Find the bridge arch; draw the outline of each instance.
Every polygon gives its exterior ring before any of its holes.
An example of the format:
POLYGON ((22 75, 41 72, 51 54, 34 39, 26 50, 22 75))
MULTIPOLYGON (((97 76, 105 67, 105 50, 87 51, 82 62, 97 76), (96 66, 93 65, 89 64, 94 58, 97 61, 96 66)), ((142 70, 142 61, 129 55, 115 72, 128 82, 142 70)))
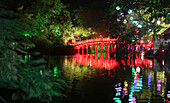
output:
POLYGON ((119 38, 115 38, 111 39, 110 37, 106 38, 102 38, 90 39, 82 41, 76 43, 74 47, 78 50, 78 53, 80 53, 80 49, 83 49, 81 50, 82 54, 84 54, 84 50, 86 47, 86 54, 88 54, 88 49, 90 46, 91 54, 92 54, 93 45, 95 48, 95 54, 97 54, 97 50, 98 46, 100 46, 100 50, 101 54, 103 51, 103 47, 105 44, 106 52, 107 53, 109 53, 110 49, 111 46, 111 52, 113 52, 113 49, 115 50, 116 48, 113 48, 113 45, 114 44, 116 44, 116 42, 118 39, 119 38))

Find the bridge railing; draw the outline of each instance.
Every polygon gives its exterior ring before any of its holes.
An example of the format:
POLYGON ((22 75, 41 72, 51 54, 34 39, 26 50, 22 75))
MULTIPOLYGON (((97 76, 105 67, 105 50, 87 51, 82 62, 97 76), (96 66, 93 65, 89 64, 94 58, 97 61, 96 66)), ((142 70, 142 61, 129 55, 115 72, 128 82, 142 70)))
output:
POLYGON ((117 38, 112 39, 109 37, 107 38, 102 38, 90 39, 82 41, 76 43, 75 45, 88 44, 89 43, 102 42, 111 42, 109 41, 114 42, 119 39, 117 38))

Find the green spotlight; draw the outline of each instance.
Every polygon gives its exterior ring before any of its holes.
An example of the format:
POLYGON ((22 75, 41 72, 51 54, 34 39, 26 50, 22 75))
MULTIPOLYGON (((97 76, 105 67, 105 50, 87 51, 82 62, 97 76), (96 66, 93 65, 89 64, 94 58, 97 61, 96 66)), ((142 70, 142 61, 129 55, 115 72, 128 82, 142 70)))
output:
POLYGON ((118 6, 117 5, 116 10, 120 10, 120 7, 118 6))
POLYGON ((133 17, 131 15, 130 20, 133 20, 133 17))

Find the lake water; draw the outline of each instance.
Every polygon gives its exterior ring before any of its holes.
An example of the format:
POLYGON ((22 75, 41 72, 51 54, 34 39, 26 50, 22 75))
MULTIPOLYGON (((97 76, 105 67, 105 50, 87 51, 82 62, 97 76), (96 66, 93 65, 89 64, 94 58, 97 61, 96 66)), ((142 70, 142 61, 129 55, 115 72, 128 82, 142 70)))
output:
POLYGON ((91 54, 83 55, 79 54, 68 56, 49 57, 49 61, 50 65, 52 65, 56 68, 60 69, 69 86, 70 87, 65 89, 64 94, 68 96, 63 99, 62 103, 169 103, 170 99, 170 68, 169 61, 164 60, 148 59, 144 58, 143 53, 139 54, 128 54, 126 57, 113 59, 117 57, 111 58, 108 54, 91 54))

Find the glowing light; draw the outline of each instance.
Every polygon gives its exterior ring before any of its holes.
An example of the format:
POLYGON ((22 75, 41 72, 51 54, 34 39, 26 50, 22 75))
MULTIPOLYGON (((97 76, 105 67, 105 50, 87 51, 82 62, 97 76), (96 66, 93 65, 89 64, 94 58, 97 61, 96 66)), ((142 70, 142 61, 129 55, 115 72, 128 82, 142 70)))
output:
POLYGON ((162 60, 162 65, 164 65, 164 60, 162 60))
POLYGON ((54 69, 54 76, 53 74, 54 77, 58 77, 57 73, 58 74, 57 70, 58 71, 57 67, 58 66, 54 67, 53 71, 54 69))
POLYGON ((120 7, 118 6, 117 5, 116 10, 120 10, 120 7))
POLYGON ((128 13, 131 14, 132 12, 131 8, 130 10, 129 8, 128 13))
POLYGON ((139 23, 136 21, 131 22, 134 24, 135 24, 139 23))
POLYGON ((148 32, 151 32, 152 31, 149 27, 148 30, 148 32))
POLYGON ((123 15, 123 13, 120 13, 120 15, 123 15))
POLYGON ((43 75, 43 73, 41 69, 40 71, 40 75, 43 75))
POLYGON ((170 93, 169 95, 170 91, 168 91, 167 98, 170 98, 170 93))
POLYGON ((25 36, 26 37, 33 37, 29 34, 28 33, 24 34, 25 36))
POLYGON ((123 23, 127 23, 127 22, 126 18, 123 23))
POLYGON ((25 62, 26 64, 29 60, 30 62, 31 56, 31 55, 25 55, 25 62))
POLYGON ((149 73, 148 78, 148 87, 152 86, 151 85, 151 73, 149 73))
POLYGON ((142 28, 142 25, 140 24, 139 23, 138 28, 142 28))
POLYGON ((117 18, 117 21, 120 21, 120 18, 117 18))
POLYGON ((131 15, 130 20, 133 20, 133 17, 131 15))
POLYGON ((115 103, 121 103, 121 102, 120 98, 113 98, 114 101, 115 99, 115 103))
POLYGON ((121 84, 122 83, 118 83, 115 85, 116 95, 117 96, 119 96, 112 99, 116 102, 114 103, 121 103, 121 102, 120 98, 117 97, 121 96, 122 88, 121 86, 120 88, 121 84))
POLYGON ((158 25, 162 23, 161 22, 159 19, 157 22, 158 25))
POLYGON ((140 73, 140 68, 138 66, 136 69, 136 72, 140 73))
POLYGON ((157 91, 160 91, 161 89, 161 80, 158 80, 157 85, 157 91))

